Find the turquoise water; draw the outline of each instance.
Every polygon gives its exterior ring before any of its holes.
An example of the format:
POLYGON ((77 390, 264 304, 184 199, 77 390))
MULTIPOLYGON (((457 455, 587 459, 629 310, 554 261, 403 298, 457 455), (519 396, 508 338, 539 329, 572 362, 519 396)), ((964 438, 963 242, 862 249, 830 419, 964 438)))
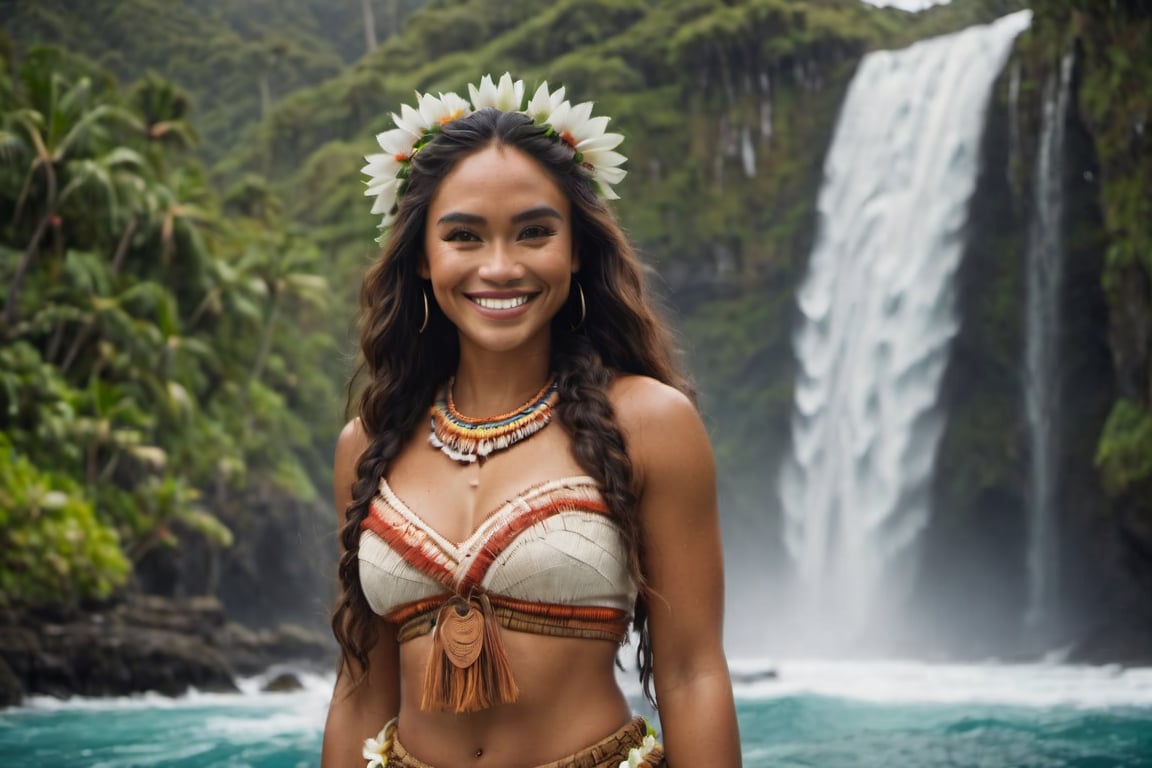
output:
MULTIPOLYGON (((901 663, 780 662, 778 679, 737 686, 738 706, 746 767, 945 768, 1152 767, 1152 671, 1056 666, 948 666, 901 663)), ((258 694, 260 680, 249 681, 240 696, 194 695, 175 700, 152 696, 112 701, 35 701, 22 709, 0 712, 0 767, 66 766, 125 768, 135 766, 291 768, 317 765, 329 681, 307 677, 305 690, 290 694, 258 694)))

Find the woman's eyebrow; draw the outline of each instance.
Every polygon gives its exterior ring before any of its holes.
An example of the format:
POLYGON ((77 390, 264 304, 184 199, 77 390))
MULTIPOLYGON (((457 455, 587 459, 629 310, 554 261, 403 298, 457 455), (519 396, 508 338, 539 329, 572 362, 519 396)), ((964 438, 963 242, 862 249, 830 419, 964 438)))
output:
POLYGON ((438 219, 437 224, 456 223, 470 224, 477 225, 485 223, 486 220, 482 217, 474 214, 470 214, 462 212, 450 212, 438 219))
MULTIPOLYGON (((552 218, 563 221, 563 217, 561 213, 550 206, 542 205, 515 214, 511 219, 512 224, 518 224, 525 221, 543 218, 552 218)), ((486 224, 486 219, 479 215, 455 211, 445 214, 437 220, 437 225, 457 223, 476 225, 486 224)))
POLYGON ((526 210, 517 214, 512 217, 511 221, 514 225, 526 221, 541 218, 554 218, 562 221, 563 217, 561 213, 555 209, 547 205, 543 205, 526 210))

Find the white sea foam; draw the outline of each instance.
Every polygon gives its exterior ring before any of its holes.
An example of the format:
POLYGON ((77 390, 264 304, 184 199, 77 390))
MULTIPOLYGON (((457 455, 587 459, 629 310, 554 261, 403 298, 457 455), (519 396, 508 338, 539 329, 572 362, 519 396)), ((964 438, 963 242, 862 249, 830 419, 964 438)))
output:
POLYGON ((258 708, 271 705, 279 706, 292 701, 304 706, 311 702, 319 703, 326 707, 333 688, 335 677, 291 670, 303 686, 299 691, 262 693, 263 686, 279 672, 288 670, 275 670, 271 672, 237 681, 238 693, 202 692, 194 689, 181 696, 173 697, 151 692, 122 697, 74 697, 62 699, 41 695, 26 697, 23 706, 11 711, 29 710, 46 711, 81 710, 101 710, 178 709, 224 707, 247 707, 258 708))
MULTIPOLYGON (((1038 707, 1102 708, 1127 706, 1152 707, 1152 667, 1082 666, 1063 664, 942 664, 908 661, 847 661, 747 658, 730 661, 737 699, 750 700, 815 695, 888 704, 996 704, 1038 707), (738 682, 757 677, 764 677, 751 682, 738 682)), ((332 676, 297 674, 304 686, 303 690, 281 693, 260 693, 268 675, 239 681, 240 694, 194 693, 172 698, 153 693, 121 698, 77 698, 62 700, 42 696, 30 697, 23 706, 7 712, 114 710, 140 710, 221 709, 209 717, 212 731, 231 740, 254 741, 313 730, 325 715, 333 683, 332 676)), ((627 695, 638 701, 642 696, 634 671, 628 670, 617 676, 627 695)))
POLYGON ((1152 707, 1152 668, 1126 668, 1119 666, 1081 666, 1057 664, 939 664, 905 661, 838 661, 745 659, 732 661, 733 672, 746 677, 771 668, 778 677, 736 685, 736 696, 742 699, 782 698, 808 694, 892 704, 997 704, 1036 707, 1102 708, 1127 706, 1152 707))
POLYGON ((948 4, 951 0, 863 0, 864 3, 880 7, 893 7, 908 11, 921 11, 936 5, 948 4))

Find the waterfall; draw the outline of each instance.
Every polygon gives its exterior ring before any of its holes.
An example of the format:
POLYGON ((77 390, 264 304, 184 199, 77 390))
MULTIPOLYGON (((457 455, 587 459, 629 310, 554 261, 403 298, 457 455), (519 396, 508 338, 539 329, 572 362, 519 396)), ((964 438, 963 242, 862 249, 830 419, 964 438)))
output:
POLYGON ((1032 214, 1029 222, 1025 274, 1025 345, 1024 398, 1030 453, 1030 494, 1028 506, 1028 606, 1025 623, 1040 641, 1053 622, 1057 559, 1054 519, 1057 505, 1056 465, 1060 452, 1058 423, 1060 394, 1057 348, 1061 327, 1059 302, 1063 279, 1063 167, 1065 129, 1074 60, 1071 50, 1063 58, 1058 75, 1046 82, 1040 143, 1037 153, 1032 214))
POLYGON ((1031 14, 1024 10, 993 23, 919 43, 901 51, 869 53, 861 63, 847 93, 824 168, 825 179, 818 200, 819 228, 807 275, 797 298, 802 320, 792 341, 799 368, 795 389, 791 452, 780 473, 785 542, 797 572, 797 632, 806 652, 853 650, 895 619, 915 571, 915 545, 929 515, 928 489, 944 418, 937 408, 938 390, 957 325, 952 282, 963 249, 962 232, 978 169, 978 147, 992 88, 1018 34, 1029 26, 1031 14))
POLYGON ((746 126, 741 129, 740 151, 743 171, 746 178, 754 178, 756 175, 756 156, 751 134, 751 130, 746 126))

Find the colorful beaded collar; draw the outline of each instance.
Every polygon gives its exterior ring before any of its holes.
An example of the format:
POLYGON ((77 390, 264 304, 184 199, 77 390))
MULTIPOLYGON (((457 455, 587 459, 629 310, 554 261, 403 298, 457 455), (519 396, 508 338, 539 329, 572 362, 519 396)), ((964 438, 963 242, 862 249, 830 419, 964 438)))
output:
POLYGON ((507 449, 540 431, 551 421, 551 410, 559 399, 558 380, 554 377, 528 401, 514 410, 493 417, 473 418, 462 415, 456 409, 452 395, 453 380, 449 380, 438 396, 430 411, 431 431, 428 442, 457 462, 472 463, 499 451, 507 449))

